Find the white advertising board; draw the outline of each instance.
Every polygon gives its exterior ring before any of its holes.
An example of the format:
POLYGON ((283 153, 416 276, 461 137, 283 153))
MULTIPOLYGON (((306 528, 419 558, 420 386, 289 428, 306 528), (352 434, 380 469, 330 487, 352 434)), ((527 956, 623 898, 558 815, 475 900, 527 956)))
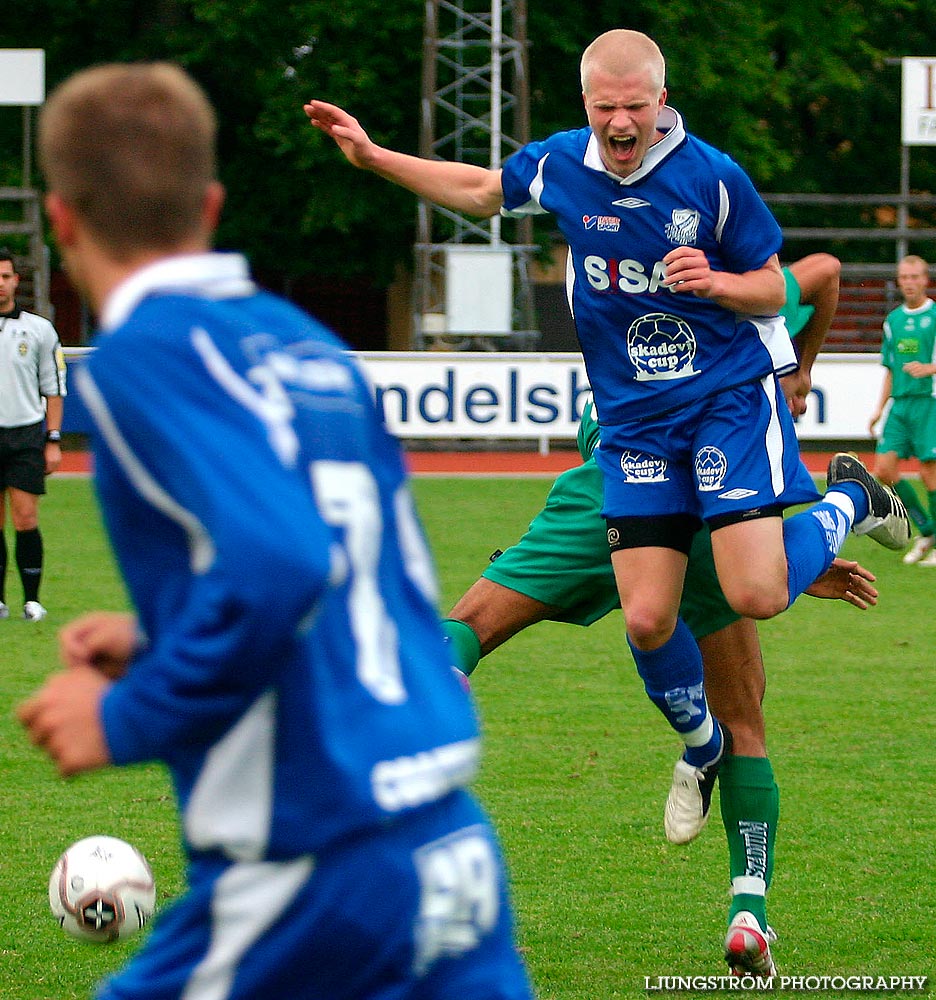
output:
MULTIPOLYGON (((539 441, 542 449, 551 440, 574 439, 589 387, 580 353, 521 353, 366 352, 357 354, 373 388, 375 400, 391 432, 406 439, 522 439, 539 441)), ((819 357, 813 369, 813 389, 806 414, 796 423, 800 440, 867 439, 867 421, 881 390, 883 372, 878 354, 826 354, 819 357)), ((91 424, 76 391, 66 398, 64 430, 85 433, 91 424)), ((88 348, 65 348, 69 362, 75 362, 88 348)))
MULTIPOLYGON (((576 435, 578 419, 588 391, 588 381, 580 354, 570 353, 535 355, 527 353, 499 353, 481 354, 420 352, 408 353, 373 352, 359 355, 374 387, 375 398, 391 431, 404 438, 572 438, 576 435)), ((867 419, 879 396, 883 375, 878 355, 825 354, 820 356, 813 368, 813 389, 806 414, 797 423, 800 439, 866 438, 867 419)))
POLYGON ((574 437, 589 387, 581 354, 569 353, 534 355, 527 353, 374 352, 358 354, 374 388, 376 402, 391 432, 406 438, 563 438, 574 437))

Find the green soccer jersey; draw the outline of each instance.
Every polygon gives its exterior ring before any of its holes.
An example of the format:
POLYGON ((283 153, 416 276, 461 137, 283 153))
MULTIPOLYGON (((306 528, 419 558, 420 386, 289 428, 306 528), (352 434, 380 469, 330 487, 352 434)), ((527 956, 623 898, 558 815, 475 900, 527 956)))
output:
POLYGON ((593 401, 589 400, 583 409, 577 436, 577 447, 583 460, 590 459, 599 441, 599 427, 593 401))
POLYGON ((885 319, 881 353, 883 365, 889 369, 892 375, 892 397, 897 398, 934 396, 934 377, 916 378, 904 372, 903 366, 909 362, 916 361, 929 364, 936 360, 936 302, 928 298, 923 305, 913 310, 903 305, 893 310, 885 319))

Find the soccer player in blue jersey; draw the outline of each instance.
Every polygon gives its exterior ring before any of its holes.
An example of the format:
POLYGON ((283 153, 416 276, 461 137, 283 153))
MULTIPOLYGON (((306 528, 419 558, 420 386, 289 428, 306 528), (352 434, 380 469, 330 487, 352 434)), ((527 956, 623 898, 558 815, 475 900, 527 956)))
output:
POLYGON ((111 540, 137 616, 91 613, 65 628, 60 645, 67 670, 54 676, 18 711, 32 739, 49 753, 63 775, 149 760, 165 761, 175 783, 188 862, 189 891, 161 916, 139 955, 99 988, 99 1000, 259 1000, 274 996, 296 1000, 532 1000, 530 985, 514 945, 503 866, 491 825, 466 788, 478 762, 478 727, 467 695, 453 673, 435 609, 434 575, 407 487, 401 453, 378 419, 367 383, 342 343, 306 314, 255 287, 242 256, 209 250, 224 195, 215 177, 215 116, 204 94, 181 70, 167 63, 101 66, 75 75, 51 95, 40 117, 39 146, 48 187, 47 210, 70 276, 101 321, 97 347, 76 379, 94 422, 95 481, 111 540))
MULTIPOLYGON (((697 532, 690 552, 680 611, 702 652, 706 691, 715 714, 733 733, 733 750, 719 768, 719 801, 727 841, 731 892, 725 953, 733 970, 743 971, 749 954, 762 930, 763 953, 770 952, 766 895, 773 875, 780 795, 768 754, 762 701, 767 683, 755 623, 736 614, 725 601, 713 566, 709 531, 697 532)), ((455 604, 443 625, 460 669, 470 676, 480 659, 529 626, 548 619, 587 627, 620 605, 603 523, 601 474, 593 455, 600 433, 590 402, 584 407, 577 440, 583 463, 561 474, 551 486, 545 503, 518 542, 495 554, 479 578, 455 604)), ((798 371, 782 380, 791 413, 805 413, 813 363, 822 344, 838 303, 840 264, 836 257, 818 252, 784 267, 787 290, 783 313, 801 363, 798 371)), ((828 572, 807 591, 815 596, 841 599, 862 610, 877 602, 872 573, 855 563, 837 559, 828 572)), ((576 661, 570 668, 577 673, 583 666, 576 661)))
POLYGON ((678 609, 691 539, 703 521, 709 524, 719 581, 734 611, 759 620, 779 613, 829 568, 850 529, 898 549, 907 544, 910 528, 902 503, 850 456, 836 456, 829 467, 830 492, 810 509, 783 520, 785 507, 821 499, 800 459, 793 426, 777 378, 795 369, 797 361, 777 312, 785 297, 777 254, 783 239, 779 227, 737 163, 688 133, 679 114, 666 105, 665 62, 657 44, 640 32, 618 29, 601 34, 582 54, 581 82, 588 125, 524 146, 499 169, 419 158, 375 145, 355 118, 334 105, 312 100, 304 109, 312 124, 334 139, 348 160, 443 206, 471 215, 551 213, 570 247, 569 297, 601 424, 601 444, 595 455, 604 477, 604 512, 628 638, 647 693, 685 742, 685 765, 673 783, 666 811, 667 835, 681 843, 694 837, 704 821, 707 799, 729 740, 705 700, 701 657, 678 609))

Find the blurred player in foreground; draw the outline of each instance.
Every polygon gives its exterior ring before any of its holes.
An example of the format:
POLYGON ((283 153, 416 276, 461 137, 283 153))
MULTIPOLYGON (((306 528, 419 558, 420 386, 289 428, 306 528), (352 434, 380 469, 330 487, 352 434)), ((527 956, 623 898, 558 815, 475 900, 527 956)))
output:
MULTIPOLYGON (((719 771, 720 805, 729 848, 729 868, 732 888, 726 954, 733 970, 764 972, 773 967, 765 896, 771 882, 780 795, 767 753, 762 701, 767 684, 754 621, 737 616, 724 599, 714 569, 708 531, 695 535, 680 610, 702 651, 706 684, 713 709, 733 733, 734 745, 719 771)), ((521 540, 496 557, 454 607, 444 625, 461 670, 470 675, 481 658, 530 625, 549 619, 587 626, 620 606, 602 520, 602 478, 593 454, 600 433, 591 404, 583 412, 578 443, 584 463, 558 476, 543 507, 521 540)), ((837 307, 840 264, 831 254, 813 254, 784 269, 788 294, 783 312, 801 364, 798 371, 783 381, 791 411, 797 416, 805 412, 812 367, 837 307)), ((807 592, 817 597, 840 598, 863 610, 878 600, 871 573, 854 563, 837 559, 830 570, 807 592)), ((686 762, 677 761, 674 780, 679 780, 686 762)))
POLYGON ((100 1000, 258 1000, 274 996, 294 1000, 528 1000, 533 996, 513 943, 504 872, 491 826, 465 787, 478 765, 478 729, 468 696, 453 674, 434 606, 433 573, 405 480, 399 448, 380 424, 366 383, 341 341, 293 306, 256 288, 241 255, 208 252, 224 196, 215 174, 215 116, 204 94, 181 70, 168 64, 101 66, 75 75, 50 97, 40 117, 39 147, 48 187, 47 210, 70 275, 100 319, 103 333, 77 381, 94 422, 95 478, 107 528, 139 618, 95 613, 66 626, 60 643, 66 667, 19 709, 20 719, 65 775, 143 761, 164 760, 174 778, 188 858, 189 892, 162 915, 143 950, 99 990, 100 1000))

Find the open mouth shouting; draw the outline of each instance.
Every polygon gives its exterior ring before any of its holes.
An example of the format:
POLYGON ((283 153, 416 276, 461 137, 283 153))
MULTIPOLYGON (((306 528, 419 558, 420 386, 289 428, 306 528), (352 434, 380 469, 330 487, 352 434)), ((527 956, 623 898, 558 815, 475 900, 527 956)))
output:
POLYGON ((609 135, 606 140, 605 147, 610 160, 608 165, 613 168, 617 165, 632 165, 637 152, 637 137, 633 135, 609 135))

